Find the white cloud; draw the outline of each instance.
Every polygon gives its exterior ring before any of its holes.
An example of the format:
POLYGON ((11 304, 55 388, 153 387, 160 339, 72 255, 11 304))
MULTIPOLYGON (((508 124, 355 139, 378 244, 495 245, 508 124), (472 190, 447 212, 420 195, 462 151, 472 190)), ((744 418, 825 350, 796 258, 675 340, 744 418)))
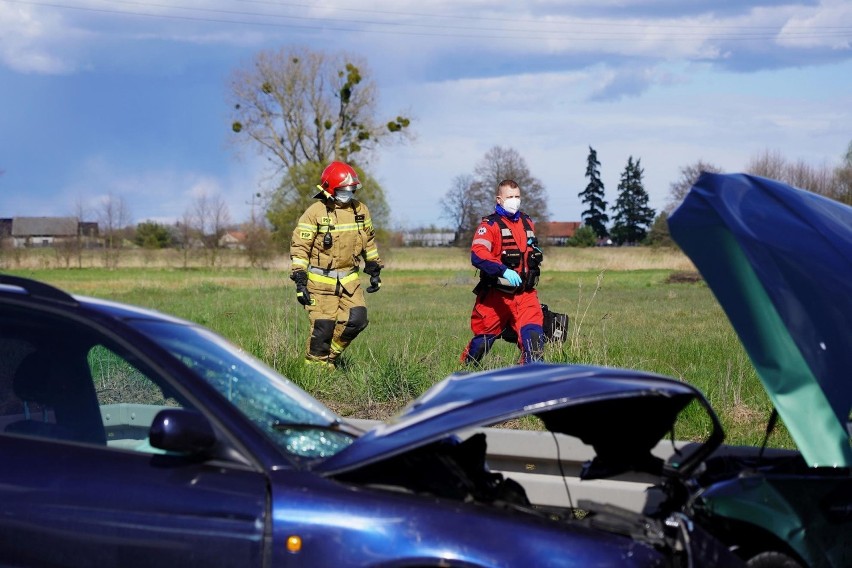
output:
POLYGON ((44 12, 38 8, 22 4, 11 4, 0 2, 0 63, 18 73, 63 74, 72 72, 76 66, 55 49, 56 43, 61 42, 61 38, 68 35, 67 30, 63 29, 63 21, 58 15, 44 12))
MULTIPOLYGON (((591 1, 566 3, 547 0, 509 4, 492 2, 328 1, 307 8, 289 4, 196 0, 171 7, 125 3, 86 2, 75 10, 0 1, 0 62, 10 77, 80 73, 75 82, 50 83, 48 89, 71 84, 82 93, 75 108, 56 108, 51 131, 68 132, 75 127, 61 124, 63 113, 83 117, 109 140, 122 139, 121 149, 96 138, 76 154, 94 156, 84 163, 51 163, 57 182, 26 172, 27 163, 0 163, 7 173, 0 183, 22 187, 54 184, 63 188, 61 197, 14 197, 14 214, 35 210, 66 215, 77 196, 112 192, 125 197, 136 221, 178 219, 201 190, 224 195, 234 220, 246 219, 253 194, 263 188, 266 163, 256 155, 235 163, 229 150, 182 150, 181 126, 173 128, 165 145, 149 123, 111 122, 101 108, 86 108, 85 89, 120 90, 130 75, 135 89, 144 88, 146 74, 167 73, 184 96, 201 75, 209 80, 193 97, 201 108, 219 108, 225 116, 225 59, 252 55, 251 50, 276 49, 291 42, 319 49, 363 54, 378 81, 382 116, 411 115, 416 141, 382 151, 375 169, 399 224, 439 223, 441 198, 456 175, 470 173, 488 149, 499 144, 517 149, 551 193, 554 219, 577 220, 581 209, 576 196, 584 186, 585 161, 590 144, 598 151, 610 202, 628 155, 642 159, 653 207, 660 209, 678 168, 700 159, 736 171, 755 153, 770 147, 790 157, 819 162, 846 149, 852 123, 850 30, 852 5, 846 0, 824 0, 821 4, 723 1, 683 2, 591 1), (208 88, 216 76, 222 76, 222 91, 208 88), (183 82, 186 71, 198 74, 183 82)), ((163 125, 182 125, 181 108, 168 108, 169 85, 158 82, 163 125)), ((29 147, 39 148, 38 132, 45 129, 34 112, 32 123, 16 128, 15 143, 30 135, 29 147)))
POLYGON ((550 60, 550 67, 575 68, 616 58, 645 59, 651 61, 748 59, 751 53, 763 53, 768 45, 792 50, 820 46, 849 50, 849 30, 852 25, 852 6, 846 0, 824 0, 820 5, 743 6, 727 15, 710 1, 686 11, 673 4, 635 3, 573 5, 570 12, 560 3, 530 2, 506 5, 483 0, 475 3, 353 3, 325 2, 308 8, 291 4, 215 2, 160 4, 81 2, 72 6, 38 6, 14 3, 0 3, 0 62, 12 69, 45 73, 71 72, 80 66, 76 58, 110 58, 117 53, 98 50, 98 45, 123 43, 123 50, 138 42, 158 40, 202 46, 220 45, 244 48, 274 46, 294 42, 312 45, 321 37, 318 48, 363 51, 372 59, 395 68, 438 64, 458 73, 453 66, 481 54, 483 69, 495 63, 491 58, 502 57, 506 65, 522 69, 525 59, 550 60))
MULTIPOLYGON (((669 184, 679 178, 679 169, 702 159, 729 171, 741 171, 752 157, 766 149, 777 150, 790 159, 820 164, 845 150, 849 134, 841 128, 852 123, 852 91, 828 93, 814 99, 804 99, 776 86, 785 81, 775 73, 751 74, 720 74, 706 66, 668 67, 645 71, 665 79, 655 82, 666 85, 625 101, 586 102, 586 94, 613 79, 615 72, 603 65, 577 72, 534 74, 479 80, 449 81, 418 88, 419 96, 412 101, 422 114, 422 122, 416 125, 420 142, 385 152, 378 167, 396 221, 405 226, 441 224, 441 199, 456 175, 470 173, 489 148, 495 145, 515 147, 525 159, 532 173, 545 183, 554 220, 579 220, 582 206, 577 196, 587 182, 583 175, 589 145, 597 149, 609 202, 614 204, 620 175, 629 157, 641 159, 652 207, 660 211, 667 203, 669 184)), ((802 70, 794 81, 819 83, 819 75, 802 70)))
POLYGON ((835 50, 852 50, 852 4, 846 0, 824 0, 819 6, 803 8, 800 12, 793 15, 782 28, 779 35, 779 44, 788 47, 812 48, 825 47, 835 50))

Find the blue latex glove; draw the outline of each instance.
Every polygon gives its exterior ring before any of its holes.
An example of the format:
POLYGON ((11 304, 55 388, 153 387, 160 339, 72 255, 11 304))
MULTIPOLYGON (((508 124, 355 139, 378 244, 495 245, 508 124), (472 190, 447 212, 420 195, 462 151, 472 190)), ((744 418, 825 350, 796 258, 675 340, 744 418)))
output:
POLYGON ((522 282, 521 278, 517 272, 509 268, 508 268, 502 274, 503 278, 507 279, 512 286, 519 286, 522 282))

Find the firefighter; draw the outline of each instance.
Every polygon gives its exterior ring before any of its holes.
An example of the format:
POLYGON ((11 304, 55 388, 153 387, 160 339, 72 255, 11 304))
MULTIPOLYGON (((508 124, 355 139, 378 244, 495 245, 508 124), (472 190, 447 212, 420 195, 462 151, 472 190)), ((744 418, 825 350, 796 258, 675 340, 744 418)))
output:
POLYGON ((353 197, 361 184, 354 169, 346 163, 336 161, 330 163, 322 173, 315 202, 302 214, 293 233, 290 251, 291 261, 291 278, 296 284, 296 299, 308 312, 310 323, 310 335, 308 340, 306 362, 319 364, 334 368, 344 350, 368 325, 367 310, 359 276, 360 256, 365 260, 364 272, 370 276, 370 286, 365 290, 371 294, 381 288, 380 272, 383 266, 376 246, 374 230, 368 207, 353 197))
POLYGON ((474 335, 461 355, 461 362, 467 365, 480 363, 485 354, 509 325, 515 333, 521 353, 520 364, 542 360, 543 340, 543 314, 536 289, 543 257, 536 238, 532 219, 520 210, 520 188, 514 180, 503 180, 497 187, 495 213, 483 218, 474 235, 471 248, 471 261, 480 274, 480 281, 474 290, 476 298, 471 317, 471 329, 474 335))

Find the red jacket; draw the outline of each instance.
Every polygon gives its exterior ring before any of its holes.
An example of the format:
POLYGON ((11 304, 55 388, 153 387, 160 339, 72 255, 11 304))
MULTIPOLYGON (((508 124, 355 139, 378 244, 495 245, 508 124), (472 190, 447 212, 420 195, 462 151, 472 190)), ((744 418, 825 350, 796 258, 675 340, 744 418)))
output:
POLYGON ((526 289, 533 289, 537 283, 539 271, 538 266, 541 261, 541 252, 533 245, 537 242, 534 231, 534 223, 528 215, 520 213, 514 219, 495 213, 484 218, 475 232, 471 248, 471 262, 480 272, 481 280, 487 285, 509 292, 517 292, 526 289), (507 268, 515 270, 521 277, 525 285, 513 288, 502 276, 507 268))

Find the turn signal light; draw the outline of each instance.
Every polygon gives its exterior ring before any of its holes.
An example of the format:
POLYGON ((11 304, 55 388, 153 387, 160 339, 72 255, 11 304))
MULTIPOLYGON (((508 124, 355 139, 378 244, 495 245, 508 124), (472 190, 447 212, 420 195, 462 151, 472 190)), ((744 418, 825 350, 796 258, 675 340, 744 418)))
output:
POLYGON ((287 538, 286 543, 286 547, 289 553, 296 553, 300 551, 302 547, 302 539, 298 536, 292 535, 287 538))

